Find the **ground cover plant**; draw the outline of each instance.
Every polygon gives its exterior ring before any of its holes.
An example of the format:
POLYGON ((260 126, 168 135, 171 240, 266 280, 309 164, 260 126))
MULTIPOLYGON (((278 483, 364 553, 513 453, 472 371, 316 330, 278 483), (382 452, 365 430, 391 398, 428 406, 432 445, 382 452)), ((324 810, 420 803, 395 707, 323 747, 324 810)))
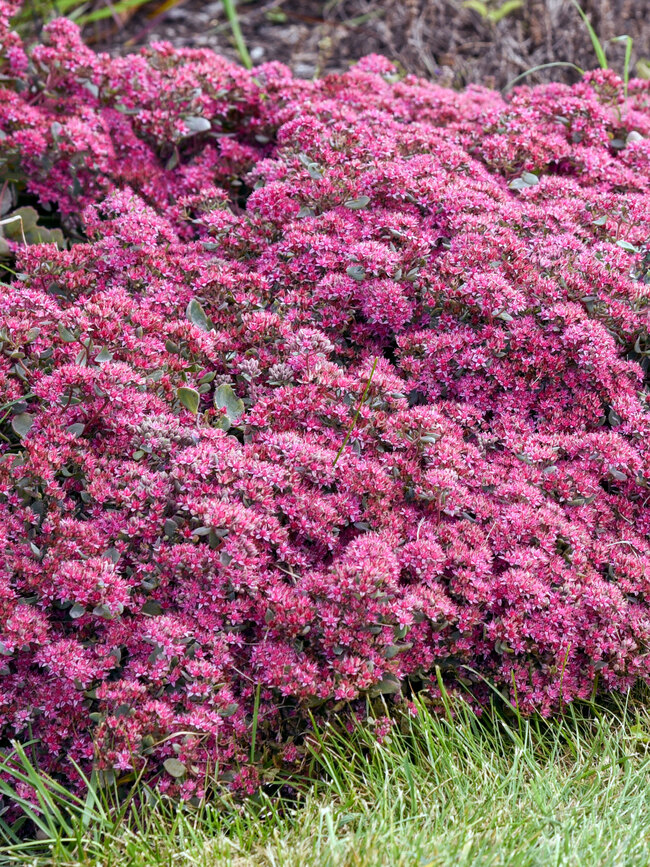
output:
MULTIPOLYGON (((3 247, 9 275, 0 303, 1 394, 0 532, 2 536, 0 726, 4 740, 24 743, 38 768, 75 790, 93 770, 99 785, 127 788, 137 779, 183 799, 201 799, 211 779, 245 794, 310 761, 311 726, 362 716, 374 701, 416 714, 415 696, 443 712, 445 691, 466 693, 479 710, 494 684, 521 713, 554 714, 571 702, 648 681, 649 587, 648 239, 650 222, 650 84, 599 69, 577 84, 517 88, 506 97, 477 86, 459 94, 397 73, 386 59, 371 56, 345 74, 302 82, 277 63, 244 70, 207 51, 175 51, 162 43, 125 59, 91 53, 68 20, 54 21, 40 44, 25 47, 10 26, 17 6, 2 2, 0 105, 3 247)), ((28 778, 15 787, 21 799, 35 796, 28 778)))

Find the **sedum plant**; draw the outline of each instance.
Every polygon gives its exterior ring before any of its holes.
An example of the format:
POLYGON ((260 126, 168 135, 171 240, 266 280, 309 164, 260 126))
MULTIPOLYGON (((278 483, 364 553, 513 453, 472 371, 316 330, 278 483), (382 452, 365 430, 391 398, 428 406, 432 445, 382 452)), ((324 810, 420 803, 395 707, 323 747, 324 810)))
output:
MULTIPOLYGON (((98 785, 130 786, 135 778, 187 799, 202 797, 210 780, 247 792, 308 757, 312 721, 359 718, 373 702, 408 704, 416 692, 441 709, 445 691, 466 692, 479 708, 493 683, 521 712, 558 713, 566 703, 650 680, 650 457, 649 370, 650 82, 621 80, 610 69, 589 73, 577 84, 517 88, 507 97, 476 86, 458 94, 411 77, 399 79, 388 60, 370 56, 346 73, 307 83, 274 62, 248 72, 205 50, 175 50, 163 43, 121 59, 90 52, 67 19, 49 24, 44 42, 26 50, 9 23, 17 5, 0 4, 0 168, 19 192, 52 209, 74 244, 34 243, 6 234, 12 270, 0 299, 0 665, 0 728, 4 744, 18 740, 41 769, 74 790, 93 772, 98 785)), ((28 778, 17 784, 22 801, 33 796, 28 778)))

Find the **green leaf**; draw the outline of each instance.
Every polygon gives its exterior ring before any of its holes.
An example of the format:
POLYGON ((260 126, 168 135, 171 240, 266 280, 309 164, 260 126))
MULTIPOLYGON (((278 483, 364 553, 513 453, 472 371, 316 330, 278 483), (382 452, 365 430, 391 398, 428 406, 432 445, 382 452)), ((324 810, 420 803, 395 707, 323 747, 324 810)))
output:
POLYGON ((184 122, 188 129, 193 133, 197 133, 209 131, 211 128, 211 124, 208 119, 200 116, 189 116, 184 119, 184 122))
POLYGON ((244 412, 245 409, 243 401, 239 398, 229 384, 223 383, 216 389, 214 397, 214 406, 218 409, 225 409, 226 413, 226 417, 230 425, 235 424, 244 412))
POLYGON ((177 396, 183 406, 185 406, 188 410, 194 414, 198 412, 200 397, 199 393, 195 389, 187 387, 181 387, 177 389, 177 396))
POLYGON ((365 269, 360 265, 352 265, 347 268, 346 272, 348 276, 355 280, 360 281, 364 280, 365 276, 365 269))
POLYGON ((95 357, 95 362, 99 364, 105 363, 111 361, 113 358, 113 354, 104 346, 100 351, 95 357))
POLYGON ((462 7, 478 12, 484 19, 488 18, 489 14, 489 9, 485 3, 480 0, 465 0, 462 7))
POLYGON ((117 563, 120 557, 120 553, 117 548, 113 547, 109 547, 106 551, 104 555, 113 563, 117 563))
POLYGON ((382 653, 382 656, 387 659, 391 659, 399 654, 407 651, 413 647, 412 641, 407 643, 390 645, 385 648, 382 653))
POLYGON ((28 434, 33 422, 33 416, 25 412, 17 415, 13 418, 11 425, 15 433, 22 439, 28 434))
POLYGON ((73 604, 69 611, 70 617, 74 619, 78 619, 86 613, 86 609, 82 604, 77 602, 73 604))
POLYGON ((57 327, 59 335, 64 342, 68 343, 73 342, 77 339, 73 333, 69 330, 60 322, 57 327))
POLYGON ((10 238, 17 241, 21 239, 23 234, 36 226, 38 221, 38 214, 36 210, 30 206, 18 208, 11 212, 10 218, 7 218, 5 225, 5 234, 10 238))
POLYGON ((191 299, 187 306, 186 315, 188 320, 194 325, 204 332, 208 332, 211 328, 211 324, 202 306, 196 299, 191 299))
POLYGON ((177 778, 183 777, 187 771, 185 767, 177 758, 167 758, 163 764, 165 769, 172 777, 177 778))
POLYGON ((218 710, 219 715, 223 717, 229 717, 235 714, 238 710, 238 706, 236 703, 228 704, 225 708, 218 710))
POLYGON ((32 206, 18 208, 0 220, 0 226, 4 235, 11 240, 27 244, 48 243, 56 243, 62 250, 65 246, 63 235, 60 229, 50 229, 38 224, 38 213, 32 206))
POLYGON ((13 186, 7 183, 2 189, 0 193, 0 217, 9 211, 10 211, 14 201, 14 197, 13 186))
POLYGON ((92 81, 88 80, 83 82, 83 87, 95 98, 99 97, 99 86, 92 81))
POLYGON ((401 690, 401 681, 394 675, 390 674, 386 674, 382 679, 370 689, 369 693, 370 697, 376 697, 380 695, 393 695, 398 694, 401 690))
POLYGON ((495 24, 513 12, 518 10, 524 5, 523 0, 508 0, 498 9, 490 10, 489 15, 490 20, 495 24))
POLYGON ((358 210, 366 208, 370 202, 370 198, 366 194, 355 199, 349 200, 344 202, 344 206, 349 209, 354 210, 358 210))

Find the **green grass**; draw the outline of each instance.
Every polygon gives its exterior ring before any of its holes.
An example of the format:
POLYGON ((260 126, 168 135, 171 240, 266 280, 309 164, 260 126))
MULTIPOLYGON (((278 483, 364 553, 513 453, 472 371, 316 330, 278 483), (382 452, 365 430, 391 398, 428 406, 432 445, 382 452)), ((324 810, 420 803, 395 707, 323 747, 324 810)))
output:
MULTIPOLYGON (((382 744, 373 737, 371 724, 344 735, 328 728, 317 733, 307 778, 294 781, 303 792, 297 803, 262 795, 241 806, 224 795, 197 809, 163 802, 137 811, 128 805, 112 809, 95 793, 78 803, 62 790, 57 792, 41 778, 35 777, 42 802, 40 841, 16 842, 0 850, 1 864, 72 865, 207 867, 211 865, 366 865, 370 867, 409 865, 529 865, 535 867, 550 865, 644 865, 650 864, 650 704, 628 698, 603 707, 585 706, 551 722, 489 712, 481 721, 464 705, 456 705, 453 717, 437 716, 422 708, 416 719, 405 719, 382 744)), ((34 773, 23 761, 23 774, 34 773)))

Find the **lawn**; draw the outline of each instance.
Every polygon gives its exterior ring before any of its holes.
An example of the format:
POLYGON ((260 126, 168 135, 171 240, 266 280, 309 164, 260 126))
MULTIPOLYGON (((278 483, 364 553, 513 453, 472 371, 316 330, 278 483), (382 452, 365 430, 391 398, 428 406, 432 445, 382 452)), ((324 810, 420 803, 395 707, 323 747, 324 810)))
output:
POLYGON ((52 806, 43 814, 41 841, 3 849, 3 864, 94 865, 105 867, 208 867, 220 865, 279 867, 357 865, 364 867, 418 867, 426 865, 514 865, 518 867, 646 865, 650 858, 650 786, 650 715, 646 696, 638 695, 599 706, 585 704, 552 721, 522 718, 507 707, 507 714, 494 707, 479 720, 466 704, 448 699, 450 716, 430 713, 424 705, 379 739, 367 721, 351 733, 322 729, 313 738, 310 759, 303 768, 304 780, 293 776, 280 791, 256 796, 243 805, 224 797, 195 809, 160 800, 155 808, 110 809, 110 799, 78 803, 42 785, 41 797, 52 806))

